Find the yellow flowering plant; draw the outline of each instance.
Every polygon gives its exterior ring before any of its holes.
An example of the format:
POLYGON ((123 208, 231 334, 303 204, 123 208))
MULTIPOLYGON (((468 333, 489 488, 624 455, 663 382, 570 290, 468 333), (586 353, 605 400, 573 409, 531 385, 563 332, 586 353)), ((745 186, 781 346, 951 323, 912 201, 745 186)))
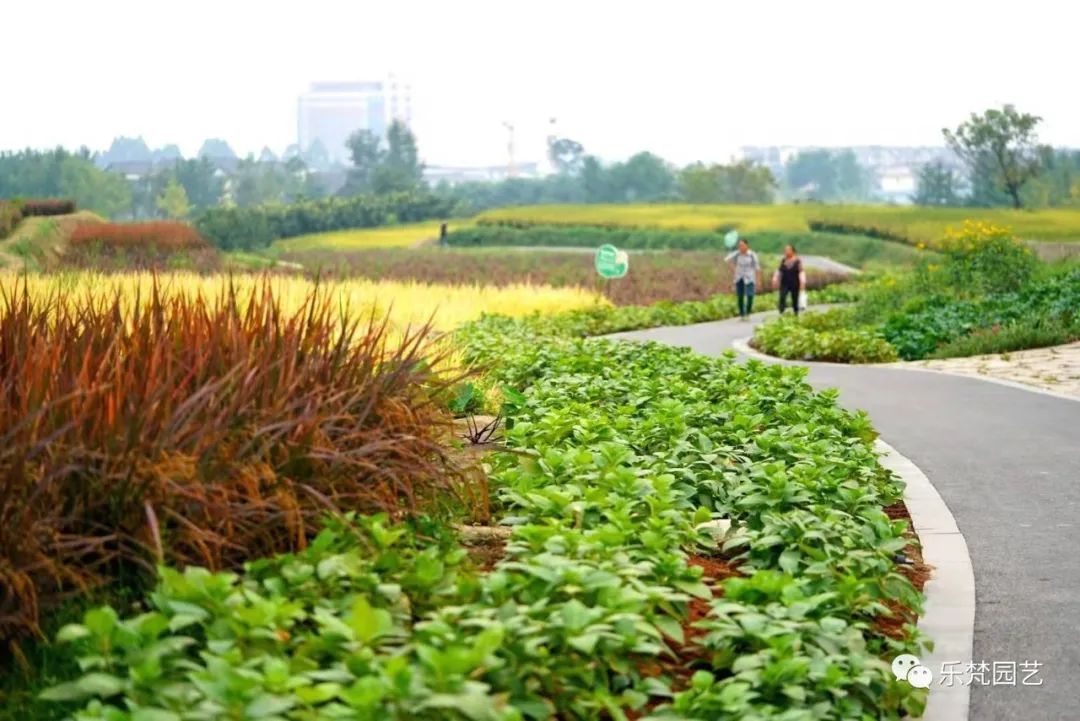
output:
POLYGON ((981 221, 966 220, 960 227, 948 227, 943 236, 929 247, 939 253, 943 262, 939 264, 924 263, 921 269, 926 280, 935 284, 948 283, 960 294, 979 295, 1017 290, 1030 278, 1038 262, 1031 250, 1026 244, 1016 238, 1010 228, 981 221))

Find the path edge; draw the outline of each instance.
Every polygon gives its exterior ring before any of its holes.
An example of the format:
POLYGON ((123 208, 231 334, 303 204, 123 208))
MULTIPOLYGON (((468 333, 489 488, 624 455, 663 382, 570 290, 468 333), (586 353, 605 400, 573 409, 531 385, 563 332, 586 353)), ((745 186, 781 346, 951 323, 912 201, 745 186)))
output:
MULTIPOLYGON (((934 569, 924 588, 925 608, 916 626, 934 642, 934 651, 921 657, 924 665, 937 675, 948 662, 966 664, 973 656, 975 601, 974 573, 966 542, 945 502, 924 472, 909 459, 883 440, 877 439, 874 447, 881 455, 880 462, 883 467, 897 475, 905 484, 904 502, 912 521, 913 529, 919 539, 924 562, 934 569)), ((961 683, 951 686, 940 685, 937 678, 931 687, 922 721, 968 721, 970 707, 970 687, 961 683)))
POLYGON ((786 359, 766 354, 749 346, 750 336, 732 340, 732 348, 738 352, 755 359, 764 361, 793 363, 800 365, 824 365, 879 368, 909 372, 932 373, 960 378, 967 378, 1068 401, 1080 402, 1080 397, 1070 395, 1011 380, 957 372, 953 371, 903 365, 892 363, 851 364, 823 361, 805 361, 794 359, 786 359))

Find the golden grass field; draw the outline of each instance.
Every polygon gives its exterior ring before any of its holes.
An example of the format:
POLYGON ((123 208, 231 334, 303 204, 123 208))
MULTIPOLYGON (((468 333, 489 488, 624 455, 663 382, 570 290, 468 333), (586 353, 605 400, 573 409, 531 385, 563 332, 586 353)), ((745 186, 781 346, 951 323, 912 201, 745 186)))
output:
MULTIPOLYGON (((430 319, 437 330, 449 331, 485 313, 499 313, 514 316, 555 312, 609 304, 600 294, 574 287, 558 288, 543 285, 519 284, 503 287, 464 285, 440 285, 355 279, 340 281, 324 281, 317 286, 353 317, 388 316, 392 328, 399 331, 426 323, 430 319)), ((55 293, 58 298, 74 298, 89 294, 104 299, 118 293, 128 301, 149 296, 155 276, 149 273, 102 274, 90 272, 23 275, 0 271, 0 304, 11 288, 21 288, 24 279, 31 294, 45 296, 55 293)), ((240 289, 244 298, 268 282, 286 312, 296 308, 317 288, 316 283, 299 276, 275 276, 240 275, 232 277, 177 272, 156 275, 162 293, 201 294, 209 300, 223 293, 230 281, 240 289)))
POLYGON ((1001 208, 931 208, 907 206, 852 206, 809 204, 790 204, 746 206, 665 204, 635 205, 557 205, 516 207, 487 211, 477 217, 478 221, 521 221, 549 224, 604 225, 651 227, 670 229, 711 230, 732 226, 746 232, 767 230, 788 231, 807 231, 810 221, 818 220, 879 229, 907 238, 910 242, 930 242, 942 237, 947 227, 960 225, 965 220, 981 220, 1008 227, 1023 240, 1054 241, 1080 241, 1080 208, 1070 209, 1016 210, 1001 208))
MULTIPOLYGON (((383 247, 407 247, 438 238, 440 225, 438 221, 383 227, 339 231, 301 236, 280 240, 273 244, 272 248, 281 251, 341 250, 350 250, 383 247)), ((458 220, 449 222, 450 229, 462 228, 473 224, 473 220, 458 220)))

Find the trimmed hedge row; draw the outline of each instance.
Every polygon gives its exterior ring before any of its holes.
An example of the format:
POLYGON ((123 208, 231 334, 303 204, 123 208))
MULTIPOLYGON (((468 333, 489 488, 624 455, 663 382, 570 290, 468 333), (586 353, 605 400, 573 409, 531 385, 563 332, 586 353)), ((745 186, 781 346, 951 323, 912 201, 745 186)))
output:
POLYGON ((847 235, 859 235, 884 240, 902 243, 915 246, 915 241, 905 235, 877 226, 816 219, 807 220, 808 227, 813 231, 833 233, 847 235))
MULTIPOLYGON (((629 250, 713 250, 727 253, 721 233, 711 232, 588 226, 540 225, 497 225, 485 224, 456 230, 448 234, 447 241, 452 246, 492 247, 499 246, 576 247, 594 247, 607 243, 629 250)), ((913 263, 918 257, 916 250, 896 243, 884 243, 876 238, 843 234, 808 232, 758 231, 745 236, 756 252, 780 254, 787 244, 792 244, 802 253, 827 256, 839 262, 855 266, 862 266, 871 260, 893 263, 913 263)))
POLYGON ((28 217, 61 215, 74 213, 76 209, 76 201, 65 199, 13 199, 9 200, 0 200, 0 239, 10 234, 22 219, 28 217))
POLYGON ((628 249, 724 250, 723 235, 710 232, 692 232, 616 227, 546 225, 489 225, 485 224, 456 230, 448 234, 447 241, 450 245, 467 246, 532 246, 555 247, 591 247, 609 243, 628 249))
POLYGON ((212 208, 205 211, 195 222, 196 229, 214 245, 224 250, 253 250, 266 247, 278 239, 339 230, 372 227, 420 221, 450 216, 455 205, 453 200, 428 193, 405 192, 382 195, 363 195, 350 198, 331 198, 285 205, 275 204, 244 208, 212 208))

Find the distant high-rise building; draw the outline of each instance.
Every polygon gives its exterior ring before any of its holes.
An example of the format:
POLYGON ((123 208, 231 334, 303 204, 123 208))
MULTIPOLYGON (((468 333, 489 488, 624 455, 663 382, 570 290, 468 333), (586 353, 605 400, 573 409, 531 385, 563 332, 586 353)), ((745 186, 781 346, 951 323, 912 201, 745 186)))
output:
POLYGON ((346 162, 350 156, 345 144, 351 133, 366 129, 379 136, 383 136, 392 120, 400 120, 407 125, 411 124, 411 86, 391 74, 385 81, 321 82, 312 83, 309 91, 300 96, 298 104, 298 144, 301 152, 307 152, 317 140, 325 148, 331 162, 346 162))

